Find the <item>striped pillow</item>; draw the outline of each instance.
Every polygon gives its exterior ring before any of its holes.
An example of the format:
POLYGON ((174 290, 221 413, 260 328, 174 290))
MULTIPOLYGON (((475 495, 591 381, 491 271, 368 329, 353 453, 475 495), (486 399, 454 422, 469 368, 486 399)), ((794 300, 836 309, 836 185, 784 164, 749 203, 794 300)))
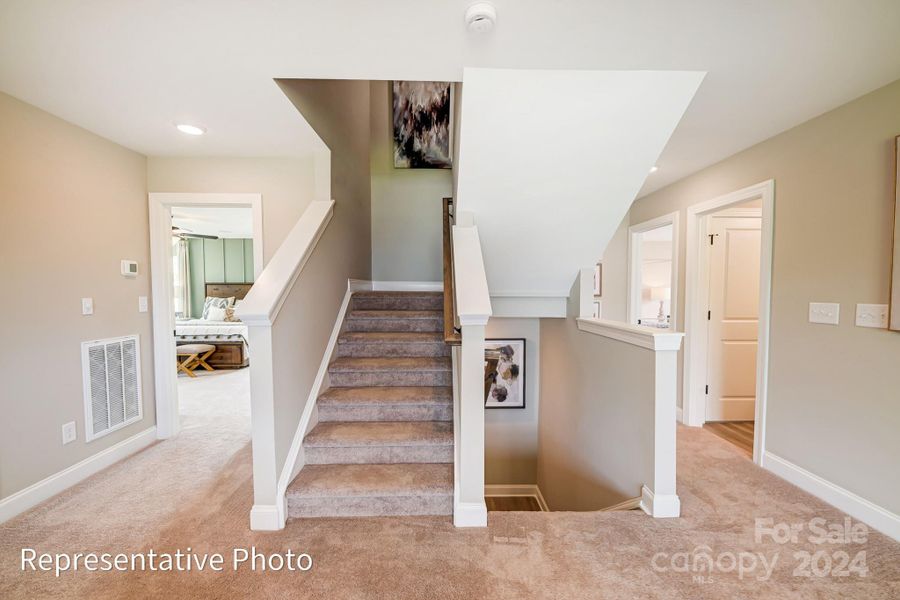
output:
POLYGON ((201 318, 207 319, 208 317, 210 307, 215 306, 223 309, 231 307, 234 301, 234 297, 225 298, 213 297, 206 297, 201 318))

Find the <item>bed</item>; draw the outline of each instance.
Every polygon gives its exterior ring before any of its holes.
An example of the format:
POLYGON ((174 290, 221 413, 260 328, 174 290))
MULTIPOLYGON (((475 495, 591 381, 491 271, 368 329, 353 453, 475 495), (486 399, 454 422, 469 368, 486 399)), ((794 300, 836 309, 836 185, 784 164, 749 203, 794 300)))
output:
MULTIPOLYGON (((208 343, 216 346, 216 352, 206 360, 214 369, 232 369, 246 367, 249 363, 249 350, 247 326, 243 322, 211 321, 200 319, 177 319, 175 326, 176 345, 196 343, 208 343)), ((233 297, 237 300, 243 300, 252 284, 207 283, 205 286, 206 296, 226 298, 233 297)))

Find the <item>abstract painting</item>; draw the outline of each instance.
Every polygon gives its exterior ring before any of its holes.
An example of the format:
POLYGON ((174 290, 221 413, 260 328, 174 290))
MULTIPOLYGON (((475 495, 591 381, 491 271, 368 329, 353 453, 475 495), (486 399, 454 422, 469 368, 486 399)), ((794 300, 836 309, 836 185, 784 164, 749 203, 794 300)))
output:
POLYGON ((392 113, 394 154, 394 168, 451 168, 451 137, 452 91, 450 82, 393 81, 392 113))
POLYGON ((485 341, 485 359, 484 363, 485 377, 484 382, 485 408, 525 408, 525 339, 489 339, 485 341))

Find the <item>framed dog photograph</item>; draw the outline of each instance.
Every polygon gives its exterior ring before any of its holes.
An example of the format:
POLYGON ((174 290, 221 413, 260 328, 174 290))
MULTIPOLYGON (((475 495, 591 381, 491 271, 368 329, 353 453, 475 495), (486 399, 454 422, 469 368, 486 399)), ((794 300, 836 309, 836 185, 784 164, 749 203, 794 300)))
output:
POLYGON ((511 339, 485 339, 484 382, 485 408, 525 408, 525 356, 526 340, 521 337, 511 339))

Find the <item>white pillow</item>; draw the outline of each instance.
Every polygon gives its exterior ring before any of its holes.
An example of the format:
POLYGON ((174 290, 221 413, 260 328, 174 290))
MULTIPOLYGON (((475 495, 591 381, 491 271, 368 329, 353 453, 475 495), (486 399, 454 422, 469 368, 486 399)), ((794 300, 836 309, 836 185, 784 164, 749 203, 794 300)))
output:
POLYGON ((210 306, 207 313, 205 320, 210 321, 217 321, 221 322, 226 320, 226 309, 221 307, 214 306, 210 306))

